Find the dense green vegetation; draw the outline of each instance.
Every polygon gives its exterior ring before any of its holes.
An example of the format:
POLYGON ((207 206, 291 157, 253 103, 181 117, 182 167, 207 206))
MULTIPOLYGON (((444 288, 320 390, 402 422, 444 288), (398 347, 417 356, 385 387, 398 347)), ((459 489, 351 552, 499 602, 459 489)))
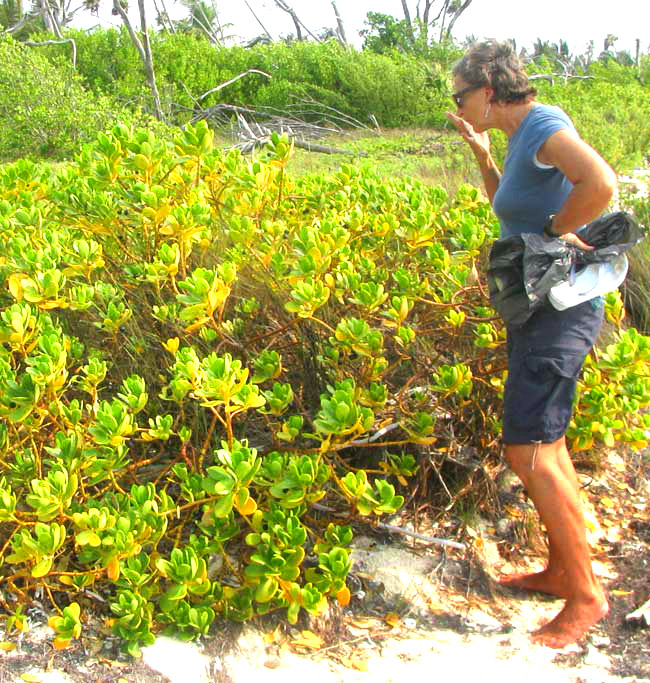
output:
MULTIPOLYGON (((333 40, 321 44, 302 42, 227 48, 215 46, 198 34, 152 34, 154 61, 166 122, 173 125, 185 124, 203 109, 222 103, 243 107, 297 113, 307 120, 321 121, 336 111, 370 128, 373 116, 381 127, 439 127, 445 124, 444 112, 450 108, 449 68, 461 52, 453 45, 430 48, 423 54, 392 49, 378 52, 345 48, 333 40), (198 102, 203 94, 252 68, 270 76, 251 73, 198 102)), ((120 120, 153 110, 141 60, 124 29, 89 32, 72 31, 65 34, 77 41, 77 73, 71 69, 68 44, 28 50, 3 37, 3 98, 0 112, 1 158, 28 156, 68 156, 80 140, 119 113, 120 120), (24 116, 34 105, 29 102, 31 90, 38 94, 36 110, 40 117, 24 116), (71 112, 75 112, 76 127, 71 125, 71 112)), ((650 58, 644 55, 639 68, 608 58, 575 69, 579 79, 555 77, 553 84, 537 80, 541 100, 562 106, 572 116, 581 135, 619 170, 641 165, 650 151, 650 58)), ((556 67, 544 54, 530 64, 530 74, 552 74, 556 67)), ((505 142, 495 135, 497 148, 503 150, 505 142)))
POLYGON ((116 119, 156 127, 156 123, 150 116, 143 114, 136 108, 124 108, 108 95, 90 92, 85 88, 79 75, 67 60, 57 60, 56 65, 49 61, 44 53, 27 47, 0 33, 0 160, 12 160, 26 157, 63 159, 71 157, 78 152, 82 144, 94 140, 98 131, 110 128, 116 119))
MULTIPOLYGON (((152 41, 156 71, 165 113, 171 122, 184 123, 196 112, 196 100, 209 90, 250 69, 262 70, 270 79, 256 73, 239 80, 201 103, 204 108, 221 102, 254 108, 269 107, 284 111, 290 103, 309 99, 334 108, 370 126, 369 114, 375 115, 382 125, 390 127, 439 122, 445 93, 444 64, 428 63, 411 55, 397 53, 386 55, 344 48, 334 40, 323 44, 305 43, 259 45, 252 48, 234 47, 230 48, 216 47, 204 38, 191 34, 154 34, 152 41)), ((78 70, 87 88, 98 94, 109 94, 124 103, 147 105, 149 95, 137 53, 125 31, 110 30, 92 33, 70 32, 78 47, 78 70)), ((58 48, 51 47, 49 53, 55 60, 58 48)))
MULTIPOLYGON (((282 608, 294 623, 302 610, 318 614, 332 598, 346 605, 351 528, 329 513, 347 513, 347 520, 394 513, 403 503, 407 482, 425 462, 443 463, 447 453, 469 450, 486 454, 498 442, 500 397, 504 380, 504 329, 489 307, 476 267, 498 227, 488 203, 468 185, 451 198, 444 189, 345 165, 338 172, 293 178, 286 170, 292 147, 279 137, 258 160, 214 149, 212 133, 204 122, 177 135, 172 145, 153 133, 118 125, 85 149, 76 162, 58 167, 21 161, 0 169, 0 342, 0 568, 5 606, 12 611, 42 586, 66 609, 50 622, 61 648, 81 633, 83 591, 90 587, 106 596, 116 633, 132 655, 163 629, 189 639, 206 633, 217 616, 241 620, 282 608)), ((647 446, 650 423, 641 410, 650 403, 650 338, 621 328, 588 364, 569 436, 576 450, 620 442, 636 449, 647 446)), ((608 317, 617 325, 624 315, 617 292, 607 298, 608 317)))

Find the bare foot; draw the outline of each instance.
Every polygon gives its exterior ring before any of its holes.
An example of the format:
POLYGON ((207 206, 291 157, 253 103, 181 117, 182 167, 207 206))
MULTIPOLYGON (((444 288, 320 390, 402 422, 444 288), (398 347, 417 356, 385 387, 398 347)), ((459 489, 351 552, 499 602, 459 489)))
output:
POLYGON ((569 594, 564 579, 564 571, 559 572, 551 571, 546 569, 540 572, 527 574, 516 574, 502 577, 498 581, 499 585, 509 588, 543 593, 560 598, 568 598, 569 594))
POLYGON ((532 639, 534 643, 558 649, 562 649, 567 645, 580 639, 590 628, 607 614, 610 609, 605 595, 601 593, 598 597, 587 600, 569 599, 560 613, 551 621, 533 634, 532 639))

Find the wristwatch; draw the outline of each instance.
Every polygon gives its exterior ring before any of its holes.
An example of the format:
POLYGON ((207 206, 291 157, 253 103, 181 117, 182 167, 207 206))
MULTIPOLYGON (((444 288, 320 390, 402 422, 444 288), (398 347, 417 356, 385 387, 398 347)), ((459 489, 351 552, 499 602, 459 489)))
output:
POLYGON ((552 227, 554 218, 555 218, 555 214, 550 214, 544 224, 543 229, 543 233, 549 237, 556 238, 560 237, 560 235, 554 232, 552 227))

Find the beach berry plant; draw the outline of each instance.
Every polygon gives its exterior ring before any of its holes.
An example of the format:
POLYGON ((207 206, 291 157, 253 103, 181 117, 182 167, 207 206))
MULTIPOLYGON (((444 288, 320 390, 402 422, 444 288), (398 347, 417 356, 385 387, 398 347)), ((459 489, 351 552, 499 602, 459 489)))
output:
MULTIPOLYGON (((120 123, 82 150, 74 162, 56 168, 24 161, 0 168, 0 569, 3 608, 15 615, 43 587, 57 614, 51 621, 57 647, 65 647, 81 635, 90 592, 103 595, 112 629, 132 656, 163 631, 188 639, 206 634, 217 618, 241 620, 279 610, 294 624, 302 612, 319 614, 331 600, 347 605, 353 519, 366 523, 399 510, 422 458, 469 446, 487 455, 497 440, 504 373, 505 330, 491 311, 479 273, 488 245, 497 235, 497 223, 479 191, 466 185, 454 196, 411 180, 382 178, 372 168, 343 165, 337 173, 296 179, 286 172, 292 144, 277 135, 253 158, 215 148, 211 130, 201 122, 180 132, 172 144, 120 123)), ((650 402, 650 341, 633 329, 621 330, 613 342, 597 352, 587 368, 570 437, 580 449, 620 442, 639 449, 648 443, 648 426, 642 411, 650 402)), ((623 314, 613 298, 607 312, 619 324, 623 314)))

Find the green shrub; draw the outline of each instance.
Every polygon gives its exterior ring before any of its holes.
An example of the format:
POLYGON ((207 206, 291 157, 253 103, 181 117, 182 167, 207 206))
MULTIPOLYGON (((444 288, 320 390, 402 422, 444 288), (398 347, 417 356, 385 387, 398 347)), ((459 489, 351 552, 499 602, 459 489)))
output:
MULTIPOLYGON (((119 110, 105 95, 94 95, 85 91, 78 75, 65 60, 49 61, 40 50, 26 47, 6 35, 0 37, 0 159, 9 160, 26 157, 62 159, 68 158, 79 150, 81 144, 95 139, 98 131, 111 126, 119 110)), ((119 115, 124 119, 149 123, 149 119, 138 114, 123 112, 119 115)))
MULTIPOLYGON (((203 107, 223 102, 236 106, 267 107, 285 110, 288 104, 298 99, 313 99, 371 126, 369 115, 374 114, 382 126, 406 126, 418 123, 441 123, 441 97, 445 87, 440 68, 411 56, 397 54, 388 56, 342 48, 335 40, 322 44, 306 43, 260 45, 250 49, 216 47, 199 35, 155 33, 151 37, 157 79, 166 116, 172 121, 183 124, 195 113, 197 97, 251 68, 270 74, 270 80, 256 74, 246 76, 202 102, 203 107)), ((149 96, 141 62, 126 32, 112 29, 90 33, 72 31, 68 35, 76 40, 78 51, 78 69, 85 85, 95 93, 109 95, 128 107, 139 106, 150 111, 149 96)), ((307 119, 321 119, 322 112, 308 113, 314 107, 302 106, 307 119)), ((52 59, 60 60, 60 52, 54 46, 46 50, 52 59)))
POLYGON ((111 113, 106 98, 92 96, 84 91, 79 79, 71 68, 55 66, 36 50, 25 47, 7 37, 0 37, 0 159, 12 159, 29 156, 64 158, 77 150, 82 142, 89 141, 96 136, 97 130, 107 127, 111 121, 111 113))
MULTIPOLYGON (((302 610, 318 615, 331 599, 347 605, 352 530, 314 504, 360 519, 394 513, 404 503, 404 479, 416 473, 419 458, 469 447, 484 453, 498 437, 506 332, 490 310, 476 268, 498 228, 488 204, 476 189, 464 185, 453 199, 442 189, 403 179, 382 179, 373 169, 344 166, 335 174, 293 179, 286 172, 291 146, 277 135, 259 159, 214 149, 212 133, 204 122, 177 134, 173 146, 153 133, 118 125, 86 147, 75 163, 57 169, 24 161, 0 169, 0 571, 5 599, 24 600, 46 583, 49 596, 69 606, 51 624, 61 648, 79 636, 83 622, 76 597, 90 586, 106 597, 115 633, 133 655, 162 629, 188 639, 204 635, 217 617, 240 620, 282 609, 293 624, 302 610)), ((650 404, 650 339, 628 329, 589 364, 569 436, 578 449, 618 440, 637 449, 647 446, 650 424, 641 409, 650 404)), ((606 311, 615 322, 622 320, 621 300, 611 296, 606 311)))

